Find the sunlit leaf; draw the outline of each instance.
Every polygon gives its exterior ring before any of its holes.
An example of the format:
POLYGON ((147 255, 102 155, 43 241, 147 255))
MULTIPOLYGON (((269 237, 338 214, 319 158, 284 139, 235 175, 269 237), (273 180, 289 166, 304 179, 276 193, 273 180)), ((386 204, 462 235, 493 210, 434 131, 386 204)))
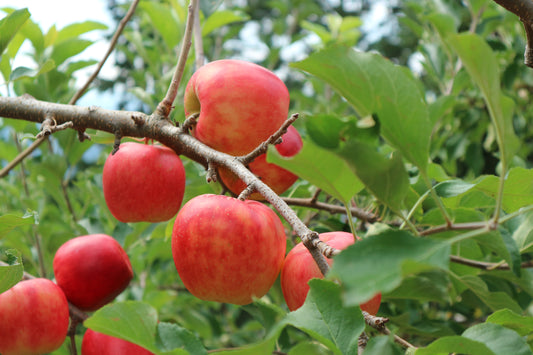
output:
POLYGON ((20 29, 29 18, 31 13, 25 8, 23 9, 16 10, 0 20, 0 57, 14 36, 20 29))

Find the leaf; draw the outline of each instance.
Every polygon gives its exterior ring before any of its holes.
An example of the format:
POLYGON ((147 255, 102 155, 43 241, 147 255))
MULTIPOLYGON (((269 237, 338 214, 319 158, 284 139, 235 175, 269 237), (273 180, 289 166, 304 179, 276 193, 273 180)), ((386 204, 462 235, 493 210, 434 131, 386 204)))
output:
POLYGON ((489 323, 499 324, 500 325, 513 330, 522 336, 524 336, 533 333, 533 317, 529 316, 523 316, 516 313, 508 309, 503 309, 493 313, 487 318, 486 322, 489 323))
POLYGON ((202 27, 202 37, 206 36, 215 30, 226 25, 237 22, 243 22, 248 20, 249 16, 245 13, 241 11, 229 10, 222 10, 215 12, 211 15, 203 22, 202 27))
POLYGON ((448 181, 444 181, 434 186, 434 188, 438 195, 445 198, 457 196, 464 193, 476 185, 474 184, 468 183, 461 180, 450 180, 448 181))
POLYGON ((42 64, 40 68, 32 69, 25 67, 18 67, 13 70, 10 76, 9 81, 15 81, 24 78, 34 78, 41 74, 48 72, 55 68, 55 64, 53 60, 49 59, 43 64, 42 64))
POLYGON ((353 354, 357 353, 357 334, 359 334, 364 330, 365 324, 362 313, 357 305, 346 307, 342 305, 340 286, 331 281, 316 279, 309 280, 310 290, 303 306, 287 315, 285 322, 307 333, 320 342, 325 345, 336 354, 353 354))
POLYGON ((68 25, 63 28, 57 33, 57 37, 55 39, 55 43, 59 43, 63 41, 78 37, 83 34, 89 32, 96 30, 105 30, 109 27, 102 23, 94 21, 83 21, 85 22, 76 23, 68 25))
POLYGON ((339 152, 339 155, 344 158, 350 167, 373 195, 382 202, 398 213, 404 206, 403 202, 409 190, 409 182, 402 158, 399 154, 393 153, 390 157, 386 157, 379 153, 372 147, 364 143, 358 142, 352 140, 346 143, 339 152))
POLYGON ((347 164, 339 157, 328 150, 319 147, 311 141, 306 139, 300 152, 296 155, 290 158, 282 157, 274 147, 270 147, 267 156, 267 161, 273 163, 290 171, 314 185, 320 188, 330 195, 341 201, 346 202, 350 200, 355 194, 363 189, 363 185, 347 164))
POLYGON ((155 2, 142 2, 140 6, 148 15, 154 28, 159 32, 169 49, 173 49, 178 45, 181 38, 181 34, 183 31, 179 22, 174 13, 168 5, 162 4, 155 2))
POLYGON ((281 308, 278 305, 266 302, 260 299, 256 299, 252 304, 242 306, 242 309, 249 313, 251 315, 268 331, 274 328, 278 320, 284 316, 286 312, 281 308))
POLYGON ((37 218, 37 214, 29 212, 22 216, 16 215, 6 215, 0 216, 0 239, 15 228, 20 226, 36 224, 38 223, 37 218))
POLYGON ((485 344, 495 355, 507 355, 511 354, 516 355, 531 355, 533 353, 524 339, 516 332, 497 324, 489 323, 483 323, 471 327, 463 332, 462 336, 479 342, 485 344))
POLYGON ((66 60, 84 51, 88 47, 93 44, 93 41, 76 38, 71 38, 60 43, 54 46, 51 56, 57 66, 61 64, 66 60))
POLYGON ((385 336, 375 336, 370 339, 366 346, 364 351, 364 355, 401 355, 405 353, 399 349, 397 345, 395 345, 391 337, 385 336))
POLYGON ((162 351, 167 352, 171 351, 175 354, 179 354, 183 353, 184 355, 191 354, 199 354, 197 355, 207 354, 207 352, 201 341, 190 331, 173 323, 160 322, 157 326, 157 347, 162 351), (178 350, 183 350, 180 352, 176 351, 178 350))
POLYGON ((157 351, 155 340, 156 338, 157 312, 153 307, 148 304, 136 301, 128 301, 124 302, 109 304, 96 311, 91 317, 84 321, 84 326, 93 330, 132 342, 153 352, 157 351))
POLYGON ((9 249, 4 252, 8 256, 7 265, 0 265, 0 294, 9 289, 23 279, 24 269, 20 252, 15 249, 9 249))
POLYGON ((528 252, 533 249, 533 211, 529 211, 516 217, 520 222, 519 226, 514 231, 512 236, 516 243, 521 253, 528 252))
POLYGON ((24 24, 30 17, 30 12, 25 8, 14 11, 10 14, 0 20, 0 58, 7 47, 9 43, 15 35, 24 24))
POLYGON ((417 349, 414 355, 447 355, 451 353, 474 355, 498 355, 490 350, 485 344, 462 336, 446 336, 438 339, 426 347, 417 349))
POLYGON ((518 150, 520 143, 514 132, 512 122, 512 116, 514 108, 514 102, 509 98, 504 96, 501 91, 500 82, 500 72, 496 56, 488 44, 479 35, 472 33, 463 33, 456 35, 451 35, 447 37, 447 41, 458 55, 473 80, 480 89, 487 105, 492 122, 496 130, 499 149, 504 159, 502 162, 507 164, 506 169, 511 162, 512 158, 518 150))
POLYGON ((365 117, 371 114, 377 114, 381 128, 381 134, 392 146, 399 150, 406 159, 416 165, 420 170, 425 171, 429 160, 429 142, 432 127, 430 123, 428 109, 420 91, 417 82, 409 72, 403 68, 395 65, 378 54, 358 52, 349 47, 333 46, 311 55, 305 60, 292 64, 290 66, 306 71, 328 83, 356 109, 361 117, 365 117))
POLYGON ((314 342, 300 342, 291 348, 287 355, 330 355, 331 353, 326 347, 321 344, 314 342))
MULTIPOLYGON (((533 204, 533 184, 530 183, 533 181, 533 170, 517 167, 510 169, 505 179, 505 183, 503 197, 503 209, 508 213, 516 212, 523 207, 533 204)), ((494 198, 496 195, 498 190, 499 178, 495 176, 488 176, 480 180, 476 186, 476 189, 483 192, 489 196, 494 198)))
POLYGON ((468 288, 472 292, 485 304, 492 310, 496 311, 507 308, 517 313, 521 313, 522 311, 521 307, 517 304, 515 300, 506 293, 501 291, 491 292, 488 288, 487 284, 480 278, 476 276, 470 275, 458 276, 450 273, 454 278, 468 288))
POLYGON ((329 275, 335 278, 339 278, 345 290, 344 299, 346 305, 354 305, 367 301, 378 292, 389 292, 399 286, 404 278, 411 275, 434 269, 448 270, 450 248, 444 243, 429 239, 416 238, 406 231, 387 229, 357 242, 344 250, 336 257, 329 275))

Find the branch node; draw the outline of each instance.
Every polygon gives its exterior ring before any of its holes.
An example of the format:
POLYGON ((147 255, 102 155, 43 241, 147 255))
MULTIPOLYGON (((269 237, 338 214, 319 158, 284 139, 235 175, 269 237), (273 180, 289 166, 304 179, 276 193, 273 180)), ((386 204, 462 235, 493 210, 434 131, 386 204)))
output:
POLYGON ((194 113, 187 117, 181 126, 181 132, 184 133, 189 133, 192 128, 197 124, 197 120, 200 114, 198 113, 194 113))
POLYGON ((252 182, 241 192, 237 198, 242 201, 244 201, 256 190, 254 181, 252 182))
POLYGON ((91 140, 91 137, 86 133, 84 129, 80 129, 79 131, 78 129, 78 138, 80 142, 82 142, 86 140, 91 140))
POLYGON ((71 128, 74 126, 72 121, 69 121, 59 125, 57 125, 57 122, 54 117, 50 116, 47 115, 41 126, 41 132, 39 132, 35 137, 39 139, 61 130, 65 130, 66 129, 71 128))
POLYGON ((145 120, 142 116, 133 114, 131 117, 131 118, 134 122, 136 126, 143 126, 145 124, 145 120))

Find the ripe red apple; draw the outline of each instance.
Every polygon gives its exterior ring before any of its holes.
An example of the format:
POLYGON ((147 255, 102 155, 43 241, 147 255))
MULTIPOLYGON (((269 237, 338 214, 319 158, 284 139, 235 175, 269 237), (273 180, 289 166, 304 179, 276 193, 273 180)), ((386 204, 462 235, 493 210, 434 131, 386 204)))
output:
POLYGON ((87 328, 82 341, 81 350, 82 355, 153 355, 153 353, 135 344, 122 339, 103 334, 87 328))
MULTIPOLYGON (((281 286, 283 294, 289 310, 293 311, 302 306, 309 290, 308 282, 313 278, 323 278, 323 276, 307 248, 302 243, 298 243, 287 255, 282 268, 281 275, 281 286)), ((355 242, 353 234, 345 232, 328 232, 319 235, 320 240, 337 249, 342 250, 355 242)), ((381 301, 381 294, 379 293, 370 300, 360 305, 360 309, 374 315, 378 312, 381 301)), ((329 266, 333 263, 333 259, 327 259, 329 266)))
POLYGON ((103 190, 106 203, 113 216, 122 222, 160 222, 169 220, 176 214, 182 203, 185 187, 185 171, 180 158, 174 151, 167 147, 130 142, 121 144, 119 149, 114 155, 110 154, 106 160, 103 170, 103 190))
POLYGON ((56 280, 70 302, 84 311, 93 311, 110 302, 127 287, 133 276, 131 264, 127 254, 118 242, 110 236, 103 234, 92 234, 71 239, 62 245, 55 254, 53 262, 53 267, 56 280))
POLYGON ((286 239, 283 225, 274 211, 257 201, 241 200, 227 196, 207 194, 195 197, 185 204, 177 215, 172 234, 172 252, 177 271, 186 288, 195 296, 203 300, 232 303, 241 305, 251 303, 254 297, 261 297, 267 293, 277 278, 284 258, 286 247, 286 239))
POLYGON ((42 278, 37 278, 19 282, 8 290, 0 294, 0 353, 4 355, 28 355, 49 353, 59 348, 63 343, 67 334, 69 323, 69 310, 67 300, 62 290, 50 280, 42 278))
MULTIPOLYGON (((276 165, 266 161, 266 154, 262 154, 249 164, 249 169, 279 195, 286 191, 298 178, 298 176, 276 165)), ((298 131, 293 126, 289 126, 287 132, 282 136, 283 141, 275 146, 279 154, 285 157, 290 157, 295 155, 301 150, 303 143, 298 131)), ((218 170, 220 178, 226 187, 237 196, 246 188, 246 184, 229 170, 223 168, 218 170)), ((252 193, 249 198, 259 200, 265 199, 258 193, 252 193)))
POLYGON ((200 114, 193 132, 194 136, 202 142, 215 149, 233 155, 242 155, 251 151, 262 142, 279 129, 283 122, 287 119, 290 98, 288 90, 284 83, 272 72, 256 64, 244 61, 227 59, 211 62, 199 68, 190 79, 185 90, 184 101, 184 107, 186 116, 196 113, 200 114))

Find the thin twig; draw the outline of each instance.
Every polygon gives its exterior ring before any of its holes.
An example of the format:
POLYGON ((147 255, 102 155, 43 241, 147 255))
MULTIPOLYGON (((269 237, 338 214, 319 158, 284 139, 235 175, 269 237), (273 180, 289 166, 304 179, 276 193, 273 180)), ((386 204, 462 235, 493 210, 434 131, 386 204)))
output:
MULTIPOLYGON (((390 335, 391 331, 386 327, 386 323, 390 320, 387 318, 374 316, 365 311, 362 311, 366 324, 373 328, 377 330, 381 333, 386 335, 390 335)), ((405 348, 417 348, 410 343, 406 340, 396 335, 393 335, 395 342, 399 344, 405 348)))
POLYGON ((194 12, 194 17, 193 32, 194 38, 195 58, 196 70, 202 66, 203 66, 204 62, 203 40, 200 22, 200 12, 198 8, 199 4, 200 3, 196 2, 194 12))
MULTIPOLYGON (((496 263, 486 262, 468 259, 464 258, 454 255, 450 255, 450 261, 460 264, 468 266, 485 270, 509 270, 512 268, 506 263, 502 262, 496 263)), ((521 263, 519 268, 533 268, 533 260, 529 260, 521 263)))
POLYGON ((489 223, 484 221, 482 222, 477 222, 457 223, 453 223, 450 225, 446 224, 430 228, 419 232, 420 236, 426 236, 443 232, 452 231, 469 230, 473 230, 477 229, 486 228, 489 223))
POLYGON ((165 97, 158 105, 154 114, 159 117, 168 118, 171 111, 178 92, 178 89, 183 75, 189 52, 192 42, 192 34, 194 19, 194 12, 198 9, 197 0, 191 0, 188 9, 188 13, 185 30, 178 61, 177 66, 165 97))
MULTIPOLYGON (((346 208, 343 206, 331 204, 326 203, 314 200, 311 196, 311 198, 282 198, 288 205, 298 206, 312 208, 325 211, 334 214, 346 214, 346 208)), ((372 213, 356 207, 351 206, 350 209, 352 216, 368 222, 372 223, 376 222, 380 217, 372 213)))

